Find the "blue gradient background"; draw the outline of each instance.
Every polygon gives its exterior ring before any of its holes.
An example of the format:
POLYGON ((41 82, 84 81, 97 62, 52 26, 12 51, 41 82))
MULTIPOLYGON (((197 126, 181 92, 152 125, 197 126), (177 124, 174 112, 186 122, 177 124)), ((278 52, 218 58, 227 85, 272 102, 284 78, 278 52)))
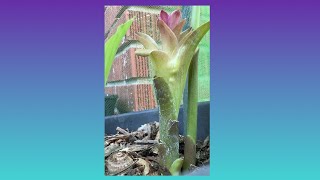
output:
MULTIPOLYGON (((241 0, 211 1, 212 39, 211 114, 212 170, 211 176, 203 179, 242 179, 246 180, 279 179, 320 179, 320 146, 319 116, 320 105, 319 86, 320 35, 319 10, 320 2, 315 0, 273 0, 265 1, 241 0)), ((114 178, 104 176, 103 145, 104 124, 103 119, 103 4, 125 4, 125 1, 42 1, 38 0, 22 1, 1 0, 0 9, 0 130, 0 179, 99 179, 114 178)), ((184 4, 183 0, 177 0, 174 4, 184 4)), ((150 0, 144 0, 148 4, 157 3, 150 0)), ((160 4, 173 4, 168 0, 160 4)), ((200 1, 187 1, 193 5, 200 1)))

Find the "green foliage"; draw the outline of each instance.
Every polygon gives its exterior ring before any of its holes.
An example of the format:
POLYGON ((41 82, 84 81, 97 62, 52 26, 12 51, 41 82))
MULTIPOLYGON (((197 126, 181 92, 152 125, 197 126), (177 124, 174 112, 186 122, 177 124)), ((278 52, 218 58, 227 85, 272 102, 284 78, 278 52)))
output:
POLYGON ((104 51, 105 55, 104 64, 105 62, 104 77, 104 85, 106 85, 113 61, 119 46, 123 38, 131 25, 133 21, 133 19, 130 19, 125 23, 119 26, 117 29, 116 33, 109 38, 105 43, 105 47, 104 51))

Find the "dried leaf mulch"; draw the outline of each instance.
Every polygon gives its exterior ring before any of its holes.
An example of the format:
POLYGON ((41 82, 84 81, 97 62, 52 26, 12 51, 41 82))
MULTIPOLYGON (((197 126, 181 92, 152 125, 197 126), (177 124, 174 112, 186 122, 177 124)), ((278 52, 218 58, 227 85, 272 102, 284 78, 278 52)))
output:
MULTIPOLYGON (((117 134, 105 136, 105 175, 128 176, 136 176, 143 175, 150 176, 171 175, 167 169, 160 165, 159 161, 157 144, 158 145, 160 137, 159 132, 159 122, 153 122, 143 125, 135 131, 130 132, 117 126, 117 134)), ((199 167, 207 165, 211 162, 209 162, 210 147, 209 136, 203 141, 198 141, 196 148, 196 164, 190 168, 190 172, 197 170, 199 167)), ((183 156, 184 143, 183 136, 180 136, 179 148, 180 156, 183 156)))

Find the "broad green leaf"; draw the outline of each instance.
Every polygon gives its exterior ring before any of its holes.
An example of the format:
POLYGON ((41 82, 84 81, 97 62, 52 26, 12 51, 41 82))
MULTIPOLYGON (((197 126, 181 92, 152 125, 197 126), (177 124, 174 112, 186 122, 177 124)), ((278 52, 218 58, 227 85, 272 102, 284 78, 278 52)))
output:
POLYGON ((104 85, 106 85, 113 61, 116 54, 118 48, 123 38, 131 25, 133 21, 133 19, 130 19, 125 23, 119 26, 117 29, 116 33, 110 37, 105 44, 105 63, 105 70, 104 75, 105 79, 104 81, 104 85))

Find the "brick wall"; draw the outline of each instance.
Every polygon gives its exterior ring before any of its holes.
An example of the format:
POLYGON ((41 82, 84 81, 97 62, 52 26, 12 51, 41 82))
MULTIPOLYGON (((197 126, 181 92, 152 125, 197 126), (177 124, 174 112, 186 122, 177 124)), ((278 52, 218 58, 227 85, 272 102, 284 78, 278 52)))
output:
MULTIPOLYGON (((108 80, 108 85, 105 89, 105 92, 111 94, 117 94, 119 98, 117 106, 120 112, 142 111, 143 110, 152 109, 156 107, 156 102, 153 91, 152 80, 152 72, 150 71, 148 58, 137 56, 134 54, 135 48, 129 48, 123 53, 115 58, 108 80)), ((116 27, 133 17, 136 17, 125 37, 123 43, 129 40, 136 40, 135 32, 144 32, 159 41, 160 35, 158 30, 156 27, 156 21, 158 17, 155 13, 126 9, 115 25, 113 29, 110 29, 121 7, 119 6, 107 6, 105 12, 105 34, 110 30, 109 37, 116 31, 116 27)))

